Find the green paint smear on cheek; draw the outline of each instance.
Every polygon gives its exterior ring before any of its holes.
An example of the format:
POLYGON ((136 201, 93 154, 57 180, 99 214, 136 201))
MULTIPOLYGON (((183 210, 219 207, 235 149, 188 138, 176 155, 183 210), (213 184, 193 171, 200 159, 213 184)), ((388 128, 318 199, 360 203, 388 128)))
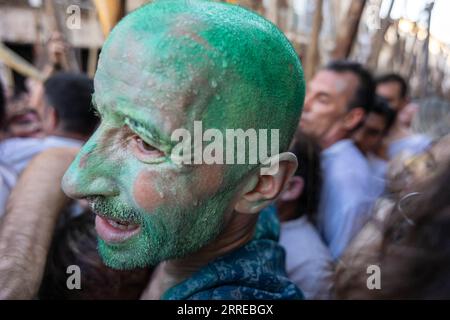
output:
POLYGON ((118 216, 129 219, 131 217, 141 223, 141 232, 132 238, 120 244, 107 244, 100 238, 98 246, 101 257, 107 266, 118 269, 129 269, 151 265, 155 265, 162 261, 181 257, 198 250, 214 239, 221 231, 223 227, 223 212, 228 208, 233 196, 232 192, 218 192, 214 197, 186 207, 176 206, 172 204, 159 207, 151 213, 128 207, 125 203, 113 203, 107 202, 99 203, 95 209, 113 216, 118 216))

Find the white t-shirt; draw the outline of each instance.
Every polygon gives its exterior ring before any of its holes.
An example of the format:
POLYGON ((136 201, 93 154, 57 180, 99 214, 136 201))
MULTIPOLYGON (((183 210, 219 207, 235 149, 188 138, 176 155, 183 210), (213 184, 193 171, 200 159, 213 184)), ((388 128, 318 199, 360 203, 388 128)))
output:
POLYGON ((17 178, 25 168, 34 156, 47 149, 54 147, 80 147, 83 142, 78 140, 55 136, 51 136, 44 138, 11 138, 0 142, 0 217, 3 215, 6 209, 6 203, 10 193, 16 183, 17 178))
POLYGON ((82 141, 73 139, 56 136, 49 136, 45 138, 12 138, 4 140, 0 144, 0 162, 3 163, 13 170, 19 175, 25 168, 33 157, 47 149, 55 147, 80 147, 83 143, 82 141))
POLYGON ((321 152, 321 164, 323 180, 318 216, 318 224, 319 230, 334 259, 338 259, 354 236, 358 233, 370 217, 372 207, 376 199, 378 188, 367 160, 350 139, 346 139, 338 142, 321 152))
POLYGON ((379 197, 384 193, 386 185, 386 179, 388 164, 388 162, 380 158, 373 154, 367 154, 367 160, 373 176, 375 181, 375 184, 373 188, 375 197, 379 197))
POLYGON ((389 159, 393 159, 402 152, 407 152, 413 155, 421 153, 425 151, 431 144, 432 140, 425 135, 421 134, 413 134, 415 135, 408 136, 391 142, 388 147, 388 155, 389 159))
POLYGON ((2 164, 0 164, 0 218, 3 216, 6 210, 6 204, 9 196, 12 189, 16 183, 16 174, 10 169, 6 166, 2 164))
POLYGON ((328 249, 322 241, 315 227, 309 222, 307 217, 304 216, 297 219, 281 223, 280 244, 286 250, 286 270, 289 278, 293 282, 301 289, 304 294, 306 299, 321 299, 326 300, 332 298, 334 270, 334 262, 328 249))

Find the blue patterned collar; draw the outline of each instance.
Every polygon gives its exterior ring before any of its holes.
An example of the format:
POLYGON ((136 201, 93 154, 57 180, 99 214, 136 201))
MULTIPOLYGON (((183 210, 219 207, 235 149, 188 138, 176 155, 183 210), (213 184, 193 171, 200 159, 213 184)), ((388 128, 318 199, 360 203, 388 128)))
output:
POLYGON ((260 212, 253 239, 245 245, 230 253, 214 260, 181 283, 167 290, 161 298, 165 300, 208 300, 265 299, 269 300, 276 299, 303 299, 303 294, 287 277, 285 270, 285 251, 278 243, 280 226, 274 205, 260 212))

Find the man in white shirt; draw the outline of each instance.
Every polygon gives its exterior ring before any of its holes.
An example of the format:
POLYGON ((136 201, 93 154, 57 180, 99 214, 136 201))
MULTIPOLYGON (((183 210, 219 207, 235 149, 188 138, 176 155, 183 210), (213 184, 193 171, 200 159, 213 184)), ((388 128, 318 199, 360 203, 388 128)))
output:
MULTIPOLYGON (((0 162, 0 219, 3 215, 7 200, 12 188, 16 181, 16 176, 12 170, 5 165, 0 162)), ((5 109, 5 97, 2 83, 0 80, 0 141, 3 133, 5 114, 6 114, 5 109)))
POLYGON ((353 140, 358 148, 365 156, 369 164, 371 172, 374 177, 376 182, 373 186, 375 198, 379 196, 384 192, 386 181, 387 162, 384 158, 380 157, 378 153, 382 145, 383 139, 388 133, 395 121, 396 117, 396 112, 392 109, 390 107, 385 99, 381 97, 377 97, 361 128, 359 128, 353 136, 353 140))
POLYGON ((11 170, 7 167, 1 164, 0 165, 0 218, 4 215, 7 201, 10 193, 12 189, 16 182, 17 177, 16 176, 12 170, 11 170))
POLYGON ((318 216, 318 226, 324 240, 328 246, 334 259, 338 259, 349 243, 369 218, 371 207, 374 201, 371 186, 373 180, 368 163, 363 155, 349 138, 352 134, 362 123, 368 110, 372 106, 374 97, 374 82, 370 73, 363 68, 360 64, 346 61, 337 61, 330 64, 316 74, 307 87, 307 91, 302 118, 300 124, 303 131, 317 139, 323 150, 321 155, 323 180, 318 216))
POLYGON ((93 81, 83 74, 63 73, 57 73, 49 78, 44 84, 36 84, 41 88, 35 88, 31 95, 31 107, 42 112, 43 127, 47 136, 43 138, 9 138, 0 142, 0 164, 4 167, 3 173, 8 172, 8 179, 5 173, 2 178, 3 182, 1 197, 4 203, 0 203, 0 213, 4 211, 7 199, 11 190, 16 183, 12 176, 19 176, 34 156, 49 148, 60 147, 72 147, 79 148, 90 136, 96 128, 98 120, 93 111, 91 104, 91 96, 93 92, 93 81), (8 188, 6 188, 6 181, 8 181, 8 188))
POLYGON ((279 242, 286 252, 286 271, 290 280, 296 284, 302 291, 306 299, 319 299, 324 300, 333 298, 334 270, 334 263, 328 248, 323 242, 316 228, 312 223, 315 219, 319 202, 322 181, 320 163, 320 148, 311 138, 299 132, 296 136, 295 143, 290 147, 290 152, 294 153, 301 162, 294 175, 290 180, 276 202, 278 214, 281 224, 281 230, 279 242))
POLYGON ((20 174, 34 156, 47 149, 54 147, 80 147, 90 136, 96 128, 98 121, 93 111, 91 104, 91 96, 93 92, 93 81, 86 76, 81 74, 65 73, 57 73, 49 78, 44 84, 36 84, 36 86, 42 86, 42 88, 35 87, 31 95, 30 104, 33 109, 40 110, 46 138, 10 138, 5 140, 0 143, 0 161, 15 171, 16 174, 20 174))
POLYGON ((410 102, 408 95, 408 84, 400 75, 393 73, 380 76, 376 81, 376 93, 387 100, 391 108, 397 112, 396 120, 389 132, 388 136, 385 138, 386 152, 388 159, 392 159, 404 152, 411 154, 417 154, 426 150, 431 144, 431 139, 425 135, 421 134, 414 134, 410 129, 412 118, 418 107, 415 104, 410 102))

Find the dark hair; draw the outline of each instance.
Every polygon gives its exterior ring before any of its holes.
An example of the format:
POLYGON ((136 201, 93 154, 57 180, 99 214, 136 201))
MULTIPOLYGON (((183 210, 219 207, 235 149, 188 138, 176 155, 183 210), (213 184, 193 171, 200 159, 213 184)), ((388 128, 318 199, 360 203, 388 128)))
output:
POLYGON ((145 288, 149 279, 151 270, 147 268, 130 270, 115 270, 104 265, 97 251, 97 238, 94 226, 94 213, 86 212, 80 216, 68 221, 55 235, 52 242, 52 246, 48 255, 46 269, 39 293, 39 299, 55 299, 80 300, 103 299, 138 299, 145 288), (69 290, 66 285, 68 275, 66 271, 69 265, 78 265, 81 271, 81 290, 69 290))
POLYGON ((304 181, 304 188, 302 193, 297 202, 297 211, 300 216, 306 213, 313 222, 318 208, 322 183, 322 178, 320 164, 320 148, 313 138, 298 130, 289 151, 295 154, 299 162, 298 167, 294 175, 302 177, 304 181))
POLYGON ((377 246, 370 248, 358 248, 356 255, 346 254, 342 261, 342 268, 337 272, 336 293, 338 298, 365 299, 450 299, 450 197, 448 197, 448 181, 450 181, 450 160, 442 162, 440 167, 429 179, 424 181, 412 192, 403 197, 394 207, 385 220, 379 224, 381 241, 377 246), (366 267, 372 264, 378 265, 382 273, 382 290, 368 290, 366 285, 367 279, 366 267))
POLYGON ((404 99, 408 94, 408 85, 404 78, 398 74, 394 73, 390 73, 381 76, 376 79, 376 85, 387 83, 394 82, 398 83, 400 86, 400 97, 404 99))
POLYGON ((375 94, 375 83, 372 76, 370 72, 366 69, 359 63, 351 61, 345 60, 340 60, 336 61, 333 61, 326 65, 325 70, 329 70, 338 73, 352 73, 357 77, 359 81, 358 88, 355 90, 354 95, 350 100, 348 106, 348 110, 356 108, 363 108, 367 112, 369 112, 374 100, 375 94))
POLYGON ((3 128, 3 127, 6 115, 5 104, 5 98, 3 86, 2 82, 0 80, 0 132, 3 128))
POLYGON ((397 112, 389 106, 389 104, 386 99, 380 96, 376 96, 371 111, 373 113, 383 116, 386 122, 385 132, 388 132, 394 123, 397 115, 397 112))
POLYGON ((68 73, 61 72, 53 75, 44 83, 45 94, 48 104, 55 109, 62 129, 63 130, 70 133, 75 133, 87 136, 91 135, 94 131, 98 123, 98 119, 93 110, 91 103, 93 91, 94 91, 93 80, 82 74, 68 73))

